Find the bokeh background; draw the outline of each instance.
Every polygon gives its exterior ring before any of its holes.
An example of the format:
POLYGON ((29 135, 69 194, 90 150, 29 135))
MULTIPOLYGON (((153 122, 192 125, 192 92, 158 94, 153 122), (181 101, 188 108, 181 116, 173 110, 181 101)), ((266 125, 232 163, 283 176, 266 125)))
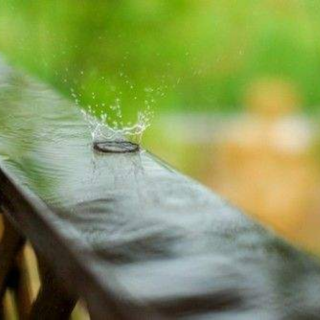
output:
POLYGON ((124 123, 135 122, 140 111, 154 115, 142 141, 144 146, 174 166, 210 187, 254 217, 297 244, 320 254, 320 200, 319 195, 320 143, 319 119, 320 89, 320 4, 317 0, 98 0, 31 1, 8 0, 0 2, 0 52, 11 63, 53 86, 80 107, 97 114, 107 113, 117 121, 117 116, 111 107, 116 103, 120 106, 124 123))

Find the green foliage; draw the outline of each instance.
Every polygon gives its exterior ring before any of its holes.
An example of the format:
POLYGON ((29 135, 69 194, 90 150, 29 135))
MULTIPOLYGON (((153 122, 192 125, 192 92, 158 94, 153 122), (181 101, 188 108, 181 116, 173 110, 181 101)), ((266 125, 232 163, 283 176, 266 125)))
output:
POLYGON ((204 111, 209 110, 225 111, 238 109, 242 101, 243 90, 254 79, 268 75, 287 78, 297 84, 309 110, 320 102, 320 91, 317 86, 320 81, 320 3, 313 0, 241 0, 123 0, 95 1, 85 0, 41 1, 6 0, 0 3, 0 50, 15 63, 54 85, 69 96, 71 88, 76 93, 81 105, 85 107, 92 105, 99 113, 120 98, 126 117, 135 117, 138 110, 153 104, 164 110, 204 111))

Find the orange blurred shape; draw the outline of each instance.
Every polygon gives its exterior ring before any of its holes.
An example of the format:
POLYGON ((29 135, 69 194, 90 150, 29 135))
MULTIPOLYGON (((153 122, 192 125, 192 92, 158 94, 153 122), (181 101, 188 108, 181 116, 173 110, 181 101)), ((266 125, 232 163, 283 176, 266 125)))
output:
POLYGON ((254 83, 248 88, 245 100, 248 112, 243 116, 238 118, 225 128, 222 141, 219 146, 215 161, 216 165, 216 174, 211 184, 214 188, 248 213, 274 228, 285 236, 309 249, 320 253, 320 217, 317 211, 317 198, 316 193, 319 183, 318 178, 319 174, 315 159, 312 153, 313 143, 313 130, 307 119, 295 112, 300 102, 297 92, 292 84, 278 79, 263 79, 254 83))

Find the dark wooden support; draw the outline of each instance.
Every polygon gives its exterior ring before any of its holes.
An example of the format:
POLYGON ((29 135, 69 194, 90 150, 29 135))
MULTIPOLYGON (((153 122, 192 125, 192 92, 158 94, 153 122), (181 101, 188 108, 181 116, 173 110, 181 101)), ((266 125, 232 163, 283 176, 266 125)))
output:
POLYGON ((3 219, 1 211, 0 213, 0 241, 1 241, 3 233, 3 219))
POLYGON ((19 252, 24 244, 24 239, 18 232, 12 224, 6 219, 4 219, 4 232, 3 237, 0 243, 0 301, 2 301, 8 282, 10 273, 15 265, 15 260, 19 252))
POLYGON ((41 287, 38 295, 36 300, 33 305, 30 316, 29 320, 40 320, 44 319, 49 320, 60 320, 69 319, 72 312, 78 299, 74 296, 70 295, 65 289, 61 283, 61 282, 52 271, 46 262, 42 258, 38 259, 41 282, 41 287))
POLYGON ((12 288, 13 293, 16 307, 19 318, 19 320, 28 320, 30 312, 32 303, 31 286, 30 279, 28 279, 27 269, 26 262, 26 258, 23 249, 17 256, 15 265, 14 269, 12 288))
POLYGON ((0 303, 0 319, 4 319, 4 308, 2 300, 0 303))

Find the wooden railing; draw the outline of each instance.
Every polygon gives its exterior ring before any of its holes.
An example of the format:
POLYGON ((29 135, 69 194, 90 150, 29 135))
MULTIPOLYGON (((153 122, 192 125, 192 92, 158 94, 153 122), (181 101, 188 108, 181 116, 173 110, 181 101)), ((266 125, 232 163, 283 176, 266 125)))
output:
POLYGON ((93 149, 88 126, 77 108, 47 87, 14 70, 1 61, 0 66, 0 198, 5 227, 0 246, 0 285, 1 301, 7 289, 13 290, 21 319, 67 319, 79 298, 85 303, 92 319, 142 319, 169 318, 204 319, 320 319, 318 299, 320 295, 320 270, 317 260, 294 248, 257 224, 196 182, 180 174, 145 151, 125 154, 105 154, 93 149), (37 255, 41 278, 41 288, 35 301, 31 300, 20 276, 22 271, 17 259, 26 241, 30 242, 37 255))

